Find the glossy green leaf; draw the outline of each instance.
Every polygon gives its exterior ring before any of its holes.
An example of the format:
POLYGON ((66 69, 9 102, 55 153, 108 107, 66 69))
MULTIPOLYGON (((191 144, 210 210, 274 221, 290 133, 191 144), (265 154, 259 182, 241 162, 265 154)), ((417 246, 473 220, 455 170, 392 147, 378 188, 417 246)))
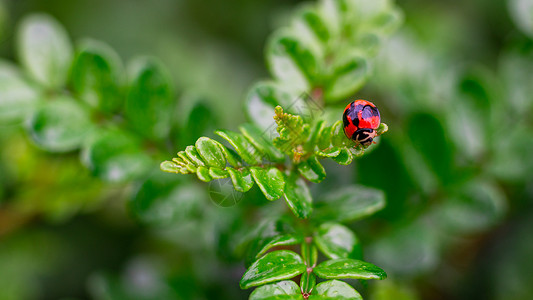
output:
POLYGON ((285 33, 281 33, 272 37, 267 46, 266 55, 269 68, 273 76, 281 82, 297 91, 306 91, 312 86, 316 78, 318 69, 316 55, 301 41, 296 37, 290 34, 285 33))
POLYGON ((146 172, 152 167, 156 165, 147 154, 141 150, 141 142, 135 137, 121 130, 114 129, 101 132, 90 138, 89 142, 85 144, 82 154, 84 164, 97 176, 107 181, 117 182, 121 182, 139 178, 146 176, 146 172))
POLYGON ((119 57, 113 49, 107 45, 101 42, 92 40, 86 40, 80 46, 75 58, 70 75, 73 89, 79 96, 83 100, 93 107, 98 107, 105 111, 114 111, 121 103, 121 95, 120 86, 122 85, 123 67, 119 57))
POLYGON ((286 156, 282 153, 274 146, 270 137, 260 130, 254 124, 247 123, 240 126, 239 128, 241 132, 249 142, 255 146, 255 148, 262 152, 266 160, 274 162, 284 162, 286 156))
POLYGON ((354 221, 365 217, 371 215, 385 206, 385 196, 383 192, 375 189, 354 185, 346 186, 336 191, 333 191, 317 201, 315 208, 315 216, 320 219, 335 220, 341 222, 354 221))
POLYGON ((289 280, 286 280, 275 283, 262 286, 255 289, 250 296, 248 300, 259 300, 288 299, 301 300, 300 290, 297 284, 293 281, 289 280))
POLYGON ((196 148, 193 146, 187 146, 185 152, 190 161, 194 163, 197 166, 206 166, 207 164, 198 152, 196 148))
POLYGON ((363 86, 367 79, 369 74, 369 67, 365 57, 354 55, 341 55, 339 61, 333 62, 333 73, 330 78, 328 78, 324 94, 325 99, 330 102, 342 100, 354 93, 363 86))
POLYGON ((316 286, 314 291, 309 298, 309 300, 349 300, 363 300, 362 296, 350 285, 342 281, 335 280, 331 280, 320 283, 316 286))
POLYGON ((28 83, 21 75, 18 69, 10 63, 0 60, 0 124, 8 124, 19 123, 26 120, 36 108, 39 97, 37 90, 28 83))
POLYGON ((74 150, 79 148, 92 131, 92 124, 90 120, 88 112, 75 100, 65 96, 63 96, 41 106, 31 119, 29 125, 31 136, 37 145, 49 151, 58 152, 64 152, 74 150))
POLYGON ((251 167, 251 173, 254 179, 267 199, 271 201, 279 199, 283 195, 285 184, 285 179, 283 173, 278 169, 272 166, 269 170, 258 167, 251 167))
POLYGON ((197 151, 202 158, 206 163, 209 166, 220 168, 225 168, 226 164, 226 160, 224 154, 218 145, 214 141, 209 138, 205 137, 200 137, 196 142, 195 147, 197 151))
POLYGON ((226 169, 232 181, 233 185, 235 189, 236 190, 240 192, 246 192, 252 187, 254 182, 251 175, 250 170, 246 168, 235 169, 230 167, 227 167, 226 169))
POLYGON ((321 252, 331 259, 345 258, 361 259, 361 250, 358 239, 350 229, 342 225, 334 223, 322 223, 317 229, 314 240, 321 252))
POLYGON ((175 99, 174 98, 172 81, 161 63, 154 59, 148 58, 140 58, 133 61, 130 67, 130 85, 126 100, 125 110, 125 114, 133 127, 140 133, 147 137, 152 138, 161 139, 168 136, 170 128, 170 122, 171 114, 174 108, 175 99))
POLYGON ((227 178, 229 175, 227 171, 226 170, 214 167, 210 167, 212 168, 209 168, 209 175, 214 179, 220 179, 227 178))
POLYGON ((214 179, 211 176, 208 168, 206 167, 198 167, 196 171, 197 178, 198 177, 201 181, 208 182, 214 179))
POLYGON ((72 58, 72 47, 68 36, 64 28, 54 19, 47 15, 41 14, 34 14, 26 17, 22 20, 17 33, 17 51, 19 59, 22 65, 28 72, 34 80, 47 87, 52 88, 58 88, 65 84, 72 58))
POLYGON ((261 224, 259 231, 249 247, 248 254, 245 261, 246 266, 248 266, 271 249, 275 247, 283 246, 296 245, 302 243, 303 239, 302 235, 296 232, 291 223, 284 218, 280 218, 273 220, 268 220, 263 224, 261 224))
POLYGON ((291 251, 285 250, 282 250, 271 252, 260 258, 249 267, 243 276, 240 282, 240 287, 243 289, 247 289, 251 287, 273 282, 292 278, 300 274, 305 271, 306 267, 299 255, 291 251))
POLYGON ((304 261, 308 267, 315 266, 317 262, 318 258, 318 251, 316 247, 312 242, 311 244, 312 237, 306 237, 304 241, 301 245, 301 254, 304 261))
POLYGON ((254 146, 250 143, 248 141, 242 134, 226 130, 217 130, 215 133, 223 138, 229 142, 243 160, 247 163, 251 165, 257 165, 261 163, 261 155, 254 146))
POLYGON ((299 173, 307 179, 312 182, 318 183, 326 178, 326 173, 324 167, 321 165, 316 156, 311 156, 309 159, 301 163, 297 166, 299 173))
POLYGON ((180 174, 181 172, 182 167, 175 162, 171 161, 163 161, 160 165, 160 169, 165 172, 180 174))
POLYGON ((305 181, 296 174, 293 174, 287 178, 285 187, 284 192, 284 197, 289 207, 296 217, 300 218, 305 219, 311 215, 312 211, 312 198, 308 187, 305 181))
POLYGON ((349 149, 345 148, 341 148, 341 150, 338 156, 332 158, 334 161, 342 165, 348 165, 352 163, 353 157, 352 153, 349 149))
POLYGON ((316 284, 316 276, 314 273, 306 271, 307 272, 302 273, 300 280, 300 282, 301 290, 305 293, 310 293, 315 288, 316 284))
POLYGON ((344 258, 342 259, 336 259, 323 262, 316 267, 314 271, 319 278, 330 279, 340 279, 344 278, 361 279, 377 279, 381 280, 387 277, 386 273, 380 268, 370 263, 353 259, 344 258))

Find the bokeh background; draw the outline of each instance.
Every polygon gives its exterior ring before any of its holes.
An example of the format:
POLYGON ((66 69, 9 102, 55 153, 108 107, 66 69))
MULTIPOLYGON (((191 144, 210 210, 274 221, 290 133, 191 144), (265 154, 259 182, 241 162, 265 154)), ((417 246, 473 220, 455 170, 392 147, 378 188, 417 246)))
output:
MULTIPOLYGON (((274 0, 183 1, 99 0, 5 0, 0 2, 0 53, 2 64, 18 62, 15 32, 23 17, 36 12, 49 14, 65 27, 75 46, 84 37, 102 41, 116 51, 125 65, 140 55, 156 56, 168 71, 172 87, 168 109, 174 111, 163 140, 140 134, 133 147, 129 139, 98 127, 103 137, 90 168, 79 150, 54 152, 41 145, 26 123, 3 123, 0 127, 0 299, 245 299, 250 291, 240 291, 237 284, 244 270, 240 246, 246 228, 242 219, 253 210, 269 210, 284 203, 268 203, 255 188, 234 205, 221 205, 209 195, 209 187, 194 178, 164 174, 158 170, 159 163, 203 134, 212 137, 213 128, 234 129, 246 119, 242 109, 245 92, 252 82, 268 77, 263 54, 266 39, 273 30, 284 25, 300 1, 274 0), (130 172, 118 176, 93 166, 113 164, 130 172), (120 155, 127 148, 128 159, 120 155), (132 161, 144 162, 132 167, 132 161)), ((533 54, 533 0, 498 0, 440 1, 404 0, 396 2, 404 13, 404 24, 376 57, 372 79, 354 97, 373 100, 390 129, 373 151, 348 167, 326 165, 329 177, 321 188, 322 194, 340 184, 355 182, 385 190, 388 206, 374 217, 351 225, 364 246, 365 259, 387 270, 388 280, 371 283, 361 291, 369 299, 533 299, 533 54)), ((111 126, 121 126, 121 134, 135 131, 135 125, 124 125, 122 120, 110 119, 111 126)), ((0 117, 7 106, 1 100, 7 87, 0 81, 0 117)))

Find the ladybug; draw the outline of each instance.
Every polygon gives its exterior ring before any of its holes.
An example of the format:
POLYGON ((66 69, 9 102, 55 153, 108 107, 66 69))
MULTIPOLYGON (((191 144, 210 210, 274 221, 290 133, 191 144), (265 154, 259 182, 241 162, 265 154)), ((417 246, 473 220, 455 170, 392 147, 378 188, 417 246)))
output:
POLYGON ((376 106, 371 102, 364 100, 355 100, 346 106, 343 115, 343 122, 345 135, 350 139, 365 146, 372 144, 373 140, 376 136, 376 130, 380 123, 380 114, 376 106))

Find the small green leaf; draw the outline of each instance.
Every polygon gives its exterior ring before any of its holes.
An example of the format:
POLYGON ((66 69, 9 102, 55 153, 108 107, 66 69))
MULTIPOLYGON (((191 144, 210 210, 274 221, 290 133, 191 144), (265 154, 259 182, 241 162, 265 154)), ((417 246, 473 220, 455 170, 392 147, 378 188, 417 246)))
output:
POLYGON ((107 45, 101 42, 92 40, 86 40, 80 46, 73 64, 70 77, 74 91, 79 95, 79 97, 93 107, 98 107, 105 111, 114 111, 121 103, 121 97, 120 88, 122 79, 123 67, 119 57, 113 49, 107 45))
POLYGON ((33 14, 24 18, 19 27, 17 34, 17 50, 20 61, 23 67, 27 70, 31 77, 44 86, 52 88, 59 88, 65 84, 72 58, 72 47, 68 36, 65 30, 56 20, 45 14, 33 14))
POLYGON ((311 215, 312 211, 312 198, 308 187, 305 181, 296 174, 292 174, 289 178, 288 176, 286 183, 284 191, 284 197, 289 207, 294 214, 299 218, 306 219, 311 215))
POLYGON ((261 224, 257 236, 250 245, 248 253, 245 260, 246 266, 248 266, 273 247, 293 245, 300 244, 303 240, 303 235, 296 233, 290 222, 288 222, 285 218, 281 217, 273 220, 269 220, 263 224, 261 224))
POLYGON ((334 161, 342 165, 348 165, 352 162, 353 158, 352 152, 348 149, 346 148, 342 148, 338 156, 332 158, 334 161))
POLYGON ((196 171, 196 174, 198 178, 202 181, 207 182, 211 181, 213 179, 210 174, 209 169, 205 167, 198 167, 196 171))
POLYGON ((331 259, 345 258, 361 259, 361 249, 357 238, 353 232, 348 228, 342 225, 334 223, 323 223, 317 230, 315 236, 315 243, 324 254, 331 259))
POLYGON ((130 67, 130 88, 126 98, 125 113, 131 124, 138 132, 149 138, 163 139, 168 136, 170 128, 170 119, 174 104, 173 86, 170 77, 160 62, 154 59, 148 58, 140 58, 133 61, 130 67))
POLYGON ((269 253, 259 259, 250 266, 241 279, 240 284, 241 289, 247 289, 251 287, 282 280, 292 278, 300 274, 306 270, 305 264, 303 264, 302 259, 299 255, 291 251, 285 250, 282 250, 269 253))
POLYGON ((317 262, 318 258, 318 252, 316 246, 309 241, 309 237, 306 237, 304 242, 302 242, 301 247, 301 253, 305 263, 309 267, 315 266, 317 262))
POLYGON ((311 156, 309 159, 301 163, 297 166, 299 173, 307 179, 312 182, 318 183, 326 178, 326 173, 324 167, 321 165, 316 156, 311 156))
POLYGON ((195 147, 197 151, 202 158, 207 164, 209 166, 220 168, 225 168, 226 164, 226 160, 224 154, 218 145, 212 139, 205 137, 200 137, 196 142, 195 147))
POLYGON ((255 289, 250 296, 249 300, 267 300, 288 299, 301 300, 301 296, 299 288, 297 284, 293 281, 289 280, 286 280, 275 283, 262 286, 255 289))
POLYGON ((214 132, 229 142, 243 160, 247 163, 251 165, 257 165, 261 163, 261 159, 260 154, 254 146, 248 142, 248 140, 241 134, 226 130, 218 130, 214 132))
POLYGON ((317 75, 317 65, 316 54, 313 53, 310 48, 297 38, 287 33, 283 32, 272 37, 267 46, 266 55, 269 68, 273 76, 281 82, 297 91, 305 91, 310 89, 314 82, 317 75))
POLYGON ((200 155, 195 147, 190 145, 191 146, 187 146, 185 152, 187 156, 190 160, 192 162, 197 166, 204 166, 208 165, 206 163, 200 155))
POLYGON ((284 162, 286 156, 278 150, 266 134, 261 132, 257 127, 252 124, 247 123, 240 126, 239 129, 249 142, 253 144, 259 151, 265 153, 267 161, 278 162, 284 162))
POLYGON ((179 171, 183 168, 175 162, 171 161, 163 161, 160 165, 160 169, 165 172, 180 174, 181 172, 179 171))
POLYGON ((23 122, 33 113, 36 108, 39 97, 37 90, 24 80, 19 71, 16 67, 7 62, 0 60, 0 124, 11 124, 23 122))
POLYGON ((334 70, 332 76, 328 79, 324 93, 325 100, 330 102, 342 100, 354 93, 363 86, 367 79, 369 74, 369 67, 367 61, 363 56, 353 55, 341 55, 337 57, 341 58, 337 62, 333 62, 333 66, 334 70))
POLYGON ((258 185, 265 196, 268 200, 273 201, 279 199, 283 194, 284 189, 285 185, 285 181, 283 173, 275 167, 271 167, 271 168, 267 170, 259 167, 252 167, 251 170, 252 175, 255 181, 258 185))
POLYGON ((226 169, 232 181, 233 185, 236 191, 243 192, 243 193, 248 191, 253 186, 253 182, 251 174, 249 170, 250 169, 244 168, 236 169, 229 167, 226 168, 226 169))
POLYGON ((320 219, 335 220, 341 222, 353 221, 371 215, 377 211, 381 210, 385 205, 385 197, 383 192, 379 190, 355 185, 350 186, 346 186, 336 191, 331 192, 315 204, 315 216, 320 219))
POLYGON ((255 240, 251 247, 250 253, 251 255, 247 258, 250 264, 266 253, 269 250, 275 247, 282 246, 286 246, 299 244, 303 239, 301 235, 293 234, 280 234, 278 235, 271 235, 263 236, 259 239, 255 240))
POLYGON ((318 40, 324 43, 327 42, 330 37, 330 33, 327 28, 321 15, 314 9, 306 9, 298 16, 300 20, 311 32, 318 40))
POLYGON ((314 273, 306 271, 307 272, 302 273, 300 280, 300 285, 302 293, 310 293, 314 288, 316 284, 316 276, 314 273))
POLYGON ((377 279, 381 280, 387 277, 386 273, 380 268, 370 263, 353 259, 344 258, 342 259, 336 259, 323 262, 316 267, 314 271, 319 278, 330 279, 340 279, 344 278, 361 279, 377 279))
POLYGON ((227 178, 229 175, 227 171, 219 168, 214 167, 210 167, 212 168, 209 168, 209 175, 214 179, 220 179, 227 178))
POLYGON ((331 280, 320 283, 316 286, 315 290, 309 298, 309 300, 363 300, 360 294, 352 287, 348 284, 344 282, 336 280, 331 280))
MULTIPOLYGON (((147 171, 150 167, 155 165, 149 156, 141 150, 141 143, 137 138, 117 129, 103 131, 90 138, 84 146, 82 153, 82 160, 87 167, 97 176, 105 180, 115 182, 123 182, 145 176, 147 171)), ((165 166, 170 166, 166 163, 165 166)))
POLYGON ((41 147, 49 151, 58 152, 64 152, 74 150, 80 147, 91 132, 93 127, 87 111, 75 100, 65 96, 59 98, 45 104, 37 111, 30 121, 29 127, 33 140, 41 147))

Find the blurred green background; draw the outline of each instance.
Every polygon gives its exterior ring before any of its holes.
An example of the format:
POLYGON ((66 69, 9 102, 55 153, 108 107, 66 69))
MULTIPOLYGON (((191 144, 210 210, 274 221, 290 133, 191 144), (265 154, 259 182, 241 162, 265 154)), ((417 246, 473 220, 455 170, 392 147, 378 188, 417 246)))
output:
MULTIPOLYGON (((3 71, 8 62, 18 64, 16 30, 22 18, 34 12, 49 14, 65 27, 74 45, 86 38, 102 41, 117 52, 125 66, 141 55, 155 56, 170 74, 159 81, 163 98, 171 100, 161 109, 170 111, 168 126, 154 127, 155 132, 146 133, 143 124, 100 116, 92 145, 50 151, 40 138, 38 122, 2 122, 0 129, 0 299, 246 299, 249 291, 239 291, 238 282, 244 270, 240 246, 246 227, 243 217, 258 209, 267 212, 284 203, 268 203, 254 187, 236 206, 222 207, 209 198, 207 185, 192 178, 161 173, 158 164, 202 135, 212 136, 213 128, 235 128, 245 120, 242 108, 245 91, 252 83, 268 76, 263 57, 264 42, 273 30, 282 26, 301 1, 263 0, 254 1, 234 0, 227 1, 55 0, 0 0, 0 53, 3 71), (128 170, 127 175, 114 173, 112 167, 128 170)), ((380 108, 382 119, 391 128, 371 153, 347 167, 326 165, 329 177, 315 192, 324 193, 340 184, 355 182, 385 190, 388 207, 370 219, 352 224, 364 246, 365 259, 385 269, 390 278, 362 290, 367 299, 533 299, 533 0, 502 0, 438 1, 406 0, 397 2, 405 16, 405 24, 384 46, 377 58, 370 82, 353 97, 371 100, 380 108)), ((0 117, 10 114, 10 106, 2 98, 10 87, 6 78, 0 71, 0 117)), ((44 92, 37 97, 55 97, 44 92)), ((338 106, 339 115, 347 101, 338 106)))

